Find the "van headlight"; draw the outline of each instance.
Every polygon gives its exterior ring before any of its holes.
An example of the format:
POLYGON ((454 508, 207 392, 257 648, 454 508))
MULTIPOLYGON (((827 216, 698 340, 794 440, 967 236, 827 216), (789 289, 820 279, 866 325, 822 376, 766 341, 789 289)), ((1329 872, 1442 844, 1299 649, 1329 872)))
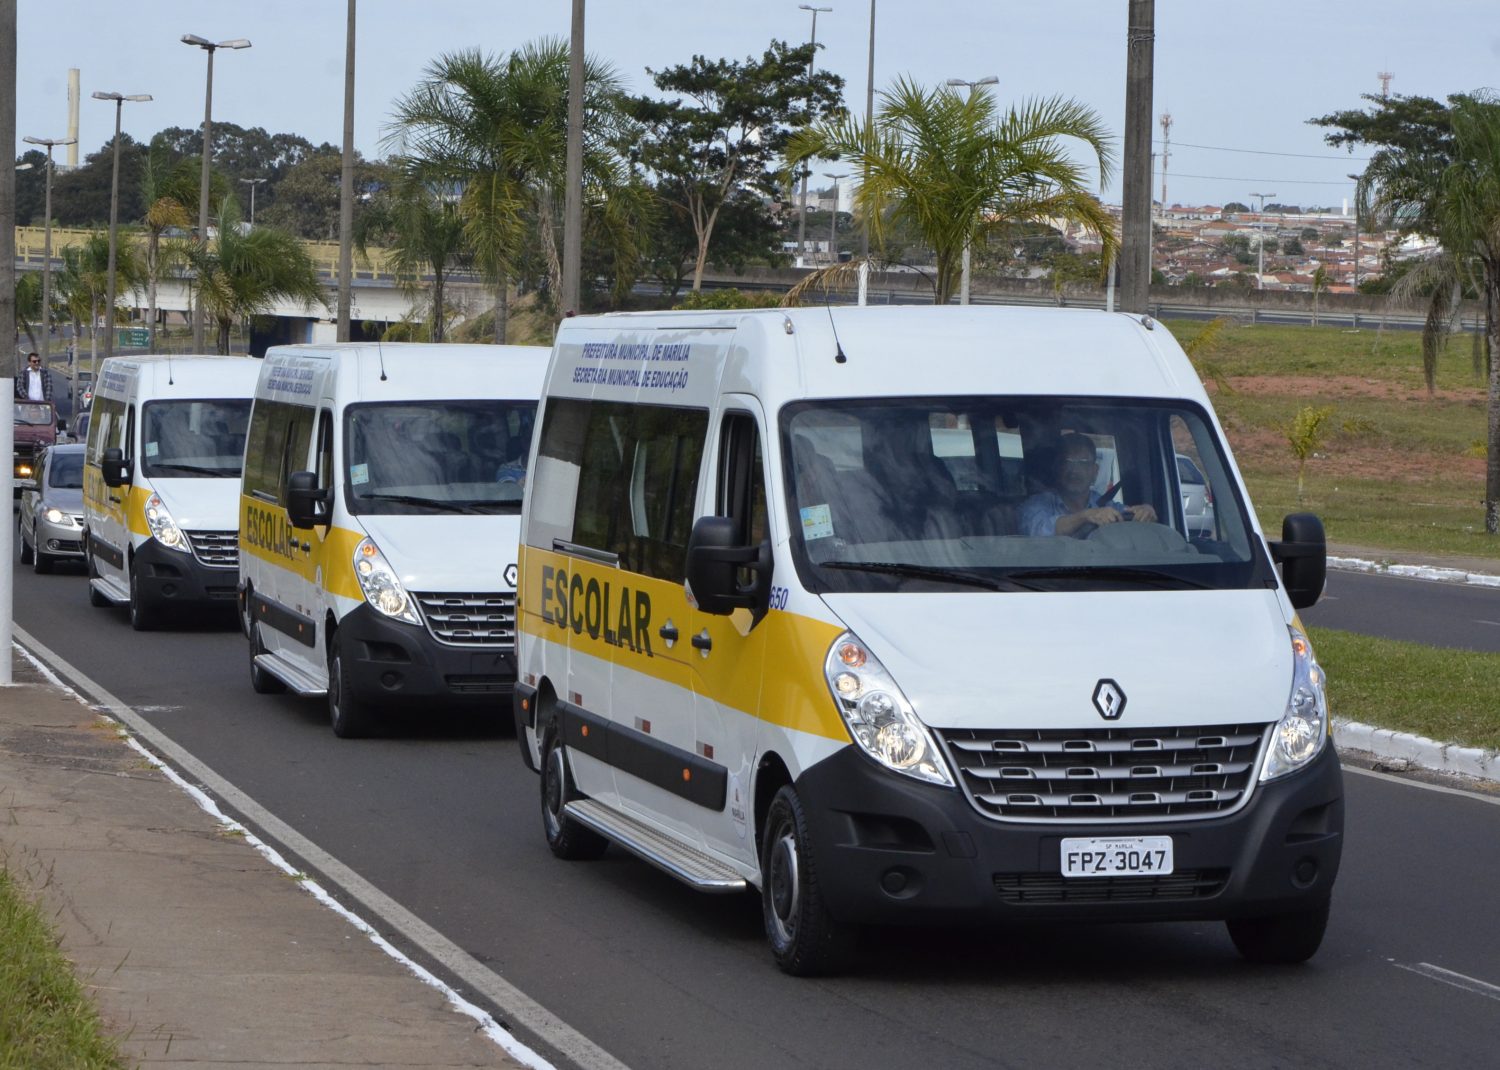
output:
POLYGON ((153 493, 145 503, 144 515, 151 536, 165 548, 186 553, 190 552, 190 546, 171 514, 157 494, 153 493))
POLYGON ((353 569, 366 601, 379 612, 391 618, 415 625, 420 624, 413 601, 405 590, 396 574, 373 541, 366 537, 356 546, 353 557, 353 569))
POLYGON ((1271 742, 1260 776, 1261 781, 1276 779, 1305 766, 1319 754, 1331 732, 1327 708, 1325 675, 1315 659, 1308 638, 1296 628, 1289 628, 1294 660, 1292 686, 1285 713, 1273 730, 1271 742))
POLYGON ((931 735, 883 665, 852 633, 846 632, 833 642, 825 662, 825 676, 839 711, 854 741, 868 754, 888 769, 928 782, 951 787, 955 783, 931 735))

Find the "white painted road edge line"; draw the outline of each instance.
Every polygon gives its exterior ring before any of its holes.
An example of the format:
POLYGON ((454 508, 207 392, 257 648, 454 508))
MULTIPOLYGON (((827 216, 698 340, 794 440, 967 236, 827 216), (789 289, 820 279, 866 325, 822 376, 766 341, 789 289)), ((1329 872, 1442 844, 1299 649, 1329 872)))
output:
MULTIPOLYGON (((138 715, 136 711, 20 627, 14 626, 15 648, 50 679, 82 700, 76 689, 56 676, 59 671, 92 699, 92 705, 124 725, 214 794, 266 831, 274 839, 327 875, 341 891, 501 1009, 503 1015, 542 1039, 581 1070, 629 1070, 624 1064, 472 957, 340 861, 328 854, 138 715)), ((552 1065, 509 1033, 491 1017, 388 943, 366 921, 338 905, 318 883, 305 879, 297 881, 322 902, 339 913, 418 978, 442 991, 455 1009, 479 1021, 485 1035, 526 1066, 541 1070, 554 1070, 552 1065)), ((215 819, 239 830, 243 827, 226 818, 203 789, 192 786, 130 738, 131 745, 143 752, 215 819)), ((273 864, 294 876, 299 875, 274 850, 244 829, 247 839, 273 864)))
POLYGON ((1495 1000, 1500 1000, 1500 986, 1486 982, 1427 963, 1420 963, 1412 965, 1392 961, 1392 964, 1402 969, 1457 988, 1495 1000))
POLYGON ((1329 556, 1326 563, 1330 569, 1384 574, 1410 578, 1500 588, 1500 575, 1431 566, 1378 562, 1355 558, 1329 556))

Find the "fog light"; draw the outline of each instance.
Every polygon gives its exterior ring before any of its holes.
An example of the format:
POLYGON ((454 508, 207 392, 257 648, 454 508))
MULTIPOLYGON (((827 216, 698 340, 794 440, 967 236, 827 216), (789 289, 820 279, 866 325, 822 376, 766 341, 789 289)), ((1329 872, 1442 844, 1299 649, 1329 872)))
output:
POLYGON ((1295 863, 1293 879, 1294 883, 1300 887, 1308 887, 1314 883, 1318 875, 1318 865, 1315 859, 1309 858, 1304 858, 1295 863))
POLYGON ((395 672, 387 671, 381 675, 380 680, 381 684, 388 689, 395 689, 400 685, 401 679, 401 675, 395 672))
POLYGON ((172 597, 176 595, 177 591, 176 585, 171 583, 166 583, 162 585, 161 590, 162 594, 167 597, 172 597))

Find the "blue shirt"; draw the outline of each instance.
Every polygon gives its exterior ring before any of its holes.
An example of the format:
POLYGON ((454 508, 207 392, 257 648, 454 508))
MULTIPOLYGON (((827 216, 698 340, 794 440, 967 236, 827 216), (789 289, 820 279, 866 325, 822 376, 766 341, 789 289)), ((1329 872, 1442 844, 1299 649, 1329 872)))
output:
MULTIPOLYGON (((1056 536, 1056 520, 1075 511, 1067 507, 1059 493, 1047 489, 1031 496, 1020 507, 1018 521, 1020 532, 1023 536, 1056 536)), ((1102 504, 1098 494, 1090 490, 1086 508, 1094 508, 1102 504)), ((1123 506, 1113 502, 1108 505, 1119 513, 1124 511, 1123 506)))

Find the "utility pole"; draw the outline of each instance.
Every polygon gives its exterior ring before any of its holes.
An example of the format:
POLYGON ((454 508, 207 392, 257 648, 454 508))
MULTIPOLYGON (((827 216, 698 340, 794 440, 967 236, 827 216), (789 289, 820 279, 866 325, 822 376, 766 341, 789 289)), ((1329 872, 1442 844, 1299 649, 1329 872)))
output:
POLYGON ((1147 311, 1149 299, 1151 240, 1150 196, 1151 174, 1151 126, 1154 50, 1154 0, 1130 0, 1127 33, 1127 73, 1125 129, 1122 175, 1122 203, 1121 288, 1120 301, 1123 311, 1138 313, 1147 311))
POLYGON ((1170 131, 1173 120, 1170 112, 1161 114, 1160 123, 1163 133, 1162 165, 1161 178, 1161 208, 1164 215, 1168 206, 1167 195, 1167 183, 1168 163, 1170 155, 1170 131))
POLYGON ((1354 238, 1353 287, 1357 294, 1359 285, 1360 255, 1360 238, 1361 204, 1359 184, 1360 175, 1350 174, 1347 177, 1355 181, 1354 209, 1355 215, 1354 238))
MULTIPOLYGON (((809 167, 804 163, 801 171, 798 225, 798 252, 799 262, 805 255, 805 234, 809 167)), ((832 12, 832 7, 821 7, 804 3, 799 5, 799 9, 811 12, 812 18, 810 43, 813 50, 808 67, 808 80, 810 86, 815 70, 816 48, 816 25, 818 12, 832 12)))
MULTIPOLYGON (((875 33, 876 17, 876 0, 870 0, 870 19, 867 76, 866 113, 866 137, 871 138, 873 134, 874 74, 875 33)), ((871 221, 867 219, 861 229, 861 262, 859 270, 858 304, 863 307, 867 302, 869 270, 870 235, 871 221)))
POLYGON ((565 193, 562 308, 565 316, 580 312, 581 276, 582 186, 583 181, 582 148, 583 104, 585 65, 585 0, 572 0, 567 138, 566 143, 566 189, 565 193))
MULTIPOLYGON (((124 101, 145 102, 154 99, 148 94, 128 95, 96 91, 91 95, 96 99, 113 101, 116 105, 116 115, 111 188, 107 269, 107 283, 104 357, 107 361, 113 356, 114 344, 114 323, 117 288, 116 274, 118 198, 118 186, 120 155, 121 120, 124 101)), ((97 374, 97 366, 92 371, 97 374)))
MULTIPOLYGON (((356 46, 356 0, 348 0, 347 10, 342 159, 340 190, 340 243, 338 279, 336 342, 349 342, 351 333, 352 239, 354 152, 354 91, 356 46)), ((254 187, 252 185, 252 221, 254 187)))
POLYGON ((1252 192, 1250 196, 1259 198, 1260 204, 1257 214, 1257 227, 1260 233, 1260 239, 1258 243, 1257 260, 1257 289, 1263 289, 1264 247, 1265 240, 1264 235, 1264 206, 1267 198, 1276 196, 1275 192, 1267 193, 1252 192))
MULTIPOLYGON (((15 337, 15 170, 12 165, 0 169, 0 339, 9 341, 15 337)), ((0 0, 0 144, 14 147, 16 130, 17 0, 0 0)), ((0 686, 13 683, 13 570, 10 566, 15 526, 7 522, 0 533, 0 552, 8 566, 0 570, 0 686)), ((14 438, 14 418, 0 418, 0 453, 12 455, 14 438)), ((7 469, 0 481, 0 489, 7 500, 12 496, 13 469, 7 469)), ((6 382, 12 382, 9 367, 0 369, 0 391, 6 382)), ((47 337, 45 324, 41 333, 47 337)))

